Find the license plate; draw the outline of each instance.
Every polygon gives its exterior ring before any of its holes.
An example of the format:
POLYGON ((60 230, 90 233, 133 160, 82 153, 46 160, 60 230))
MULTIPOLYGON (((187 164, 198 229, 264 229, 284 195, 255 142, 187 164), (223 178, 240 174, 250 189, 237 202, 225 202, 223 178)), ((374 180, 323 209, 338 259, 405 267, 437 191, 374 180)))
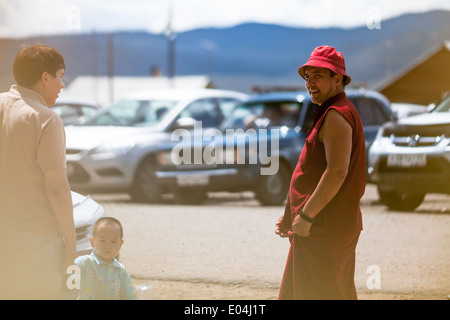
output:
POLYGON ((179 175, 181 176, 177 176, 177 184, 180 186, 189 186, 208 185, 209 183, 209 176, 203 175, 179 175))
POLYGON ((425 154, 391 154, 393 155, 388 155, 387 162, 387 166, 390 167, 400 167, 407 168, 418 167, 422 167, 426 165, 427 159, 425 154))

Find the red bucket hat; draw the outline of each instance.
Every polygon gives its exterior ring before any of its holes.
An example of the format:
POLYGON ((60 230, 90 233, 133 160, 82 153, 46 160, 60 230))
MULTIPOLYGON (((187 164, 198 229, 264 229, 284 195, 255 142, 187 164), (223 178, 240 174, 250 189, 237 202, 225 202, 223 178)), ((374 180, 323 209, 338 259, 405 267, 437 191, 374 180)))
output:
POLYGON ((309 66, 327 68, 338 74, 344 75, 343 81, 345 86, 351 82, 351 77, 346 73, 344 56, 334 48, 329 46, 321 46, 314 49, 308 61, 302 66, 298 69, 298 73, 304 80, 305 76, 305 67, 309 66))

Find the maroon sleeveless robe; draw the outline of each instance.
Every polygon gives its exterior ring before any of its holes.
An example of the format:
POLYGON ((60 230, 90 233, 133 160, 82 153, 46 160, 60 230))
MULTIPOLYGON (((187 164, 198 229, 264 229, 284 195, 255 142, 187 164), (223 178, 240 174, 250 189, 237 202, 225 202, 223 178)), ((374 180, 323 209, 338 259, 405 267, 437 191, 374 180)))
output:
POLYGON ((355 257, 355 251, 362 225, 362 220, 360 208, 360 200, 364 193, 366 181, 366 168, 365 141, 363 127, 358 112, 343 92, 328 100, 318 108, 313 125, 307 134, 306 141, 291 179, 291 183, 283 220, 283 225, 287 230, 291 228, 293 220, 312 194, 326 168, 326 160, 324 146, 318 139, 318 134, 327 113, 331 109, 335 109, 345 118, 352 128, 352 149, 347 177, 336 195, 316 217, 310 231, 310 236, 305 238, 294 236, 290 238, 290 248, 279 294, 279 299, 357 299, 354 281, 355 257))

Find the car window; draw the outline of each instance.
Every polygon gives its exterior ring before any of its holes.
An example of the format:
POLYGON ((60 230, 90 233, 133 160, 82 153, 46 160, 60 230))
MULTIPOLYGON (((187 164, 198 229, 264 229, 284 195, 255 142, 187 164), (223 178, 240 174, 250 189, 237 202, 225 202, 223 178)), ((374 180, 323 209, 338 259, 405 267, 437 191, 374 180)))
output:
POLYGON ((189 105, 180 113, 179 118, 191 118, 197 121, 202 121, 202 127, 217 127, 222 121, 222 116, 219 112, 214 101, 211 99, 200 99, 193 102, 189 105))
POLYGON ((98 109, 88 106, 81 106, 81 110, 84 117, 89 118, 95 115, 98 111, 98 109))
POLYGON ((389 120, 387 116, 383 110, 381 105, 374 99, 363 97, 354 99, 350 99, 355 106, 359 113, 363 124, 365 126, 377 125, 375 126, 381 125, 385 122, 389 120))
POLYGON ((235 109, 229 119, 225 123, 224 127, 229 128, 240 128, 244 129, 253 128, 265 128, 280 127, 284 126, 289 127, 294 127, 297 125, 302 105, 300 102, 294 101, 279 101, 275 102, 258 102, 241 104, 235 109))
POLYGON ((85 122, 83 125, 92 125, 107 126, 111 125, 116 126, 148 126, 157 124, 167 112, 175 106, 179 101, 167 100, 122 100, 112 105, 85 122))
POLYGON ((224 118, 228 118, 236 107, 236 106, 242 101, 231 98, 219 98, 218 101, 219 106, 224 117, 224 118))

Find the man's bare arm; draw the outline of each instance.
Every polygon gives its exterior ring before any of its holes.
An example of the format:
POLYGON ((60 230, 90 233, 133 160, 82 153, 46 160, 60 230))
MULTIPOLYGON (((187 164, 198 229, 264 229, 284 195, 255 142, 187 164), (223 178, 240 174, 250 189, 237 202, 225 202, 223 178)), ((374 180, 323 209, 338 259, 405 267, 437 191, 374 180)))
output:
MULTIPOLYGON (((352 142, 352 129, 350 125, 339 112, 331 109, 327 114, 319 134, 319 138, 324 144, 327 166, 315 190, 303 208, 303 213, 310 218, 314 218, 333 198, 337 193, 342 185, 347 175, 350 161, 352 142)), ((294 220, 293 226, 294 232, 302 236, 308 236, 311 223, 305 221, 298 216, 294 220)))
POLYGON ((343 183, 347 175, 349 166, 352 146, 352 129, 350 125, 340 113, 332 109, 328 113, 325 119, 322 127, 319 133, 319 138, 324 144, 327 166, 314 192, 305 206, 303 212, 313 217, 319 213, 332 199, 336 195, 343 183))

